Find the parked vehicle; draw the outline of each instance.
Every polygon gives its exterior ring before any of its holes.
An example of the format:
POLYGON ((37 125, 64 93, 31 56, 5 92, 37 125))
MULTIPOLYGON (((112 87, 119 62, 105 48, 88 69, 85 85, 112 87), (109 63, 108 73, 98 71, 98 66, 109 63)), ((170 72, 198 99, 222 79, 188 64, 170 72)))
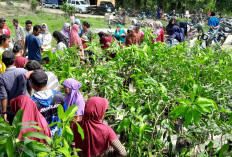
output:
POLYGON ((43 2, 43 6, 46 7, 53 8, 54 9, 59 8, 59 6, 63 5, 64 1, 65 0, 46 0, 43 2))
POLYGON ((142 12, 138 14, 138 18, 139 20, 143 20, 147 18, 146 15, 146 13, 144 12, 142 12))
POLYGON ((90 3, 89 5, 86 1, 82 0, 67 0, 67 4, 68 4, 75 7, 77 12, 80 13, 88 13, 89 12, 88 8, 90 7, 90 3))
POLYGON ((202 34, 198 36, 198 40, 202 41, 201 42, 201 46, 204 48, 205 48, 212 44, 212 42, 216 36, 218 34, 216 34, 212 32, 203 32, 202 34))
POLYGON ((88 8, 88 9, 92 15, 96 14, 100 14, 104 15, 106 13, 113 13, 115 10, 115 8, 111 2, 103 1, 101 1, 99 6, 92 6, 88 8))

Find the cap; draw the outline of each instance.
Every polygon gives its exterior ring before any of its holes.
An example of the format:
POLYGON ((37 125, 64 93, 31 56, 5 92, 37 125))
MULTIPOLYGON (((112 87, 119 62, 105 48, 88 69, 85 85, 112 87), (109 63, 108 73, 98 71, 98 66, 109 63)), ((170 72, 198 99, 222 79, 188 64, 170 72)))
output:
POLYGON ((6 21, 5 18, 0 18, 0 22, 5 22, 6 21))
POLYGON ((40 70, 35 70, 32 74, 31 72, 30 78, 31 82, 38 87, 42 87, 46 86, 48 81, 48 77, 46 73, 44 71, 40 70))
POLYGON ((41 69, 41 65, 38 61, 34 60, 31 60, 27 62, 25 66, 25 68, 29 71, 36 70, 40 70, 41 69))
POLYGON ((81 40, 85 41, 86 42, 90 41, 89 40, 87 36, 86 35, 82 35, 81 40))
POLYGON ((136 27, 134 28, 140 28, 140 24, 138 23, 137 22, 134 26, 136 27))

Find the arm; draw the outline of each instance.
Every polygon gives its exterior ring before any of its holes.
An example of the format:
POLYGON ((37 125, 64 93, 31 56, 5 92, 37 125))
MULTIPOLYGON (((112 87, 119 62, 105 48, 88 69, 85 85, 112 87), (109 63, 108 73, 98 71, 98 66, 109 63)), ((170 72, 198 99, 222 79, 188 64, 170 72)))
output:
POLYGON ((117 154, 117 156, 121 157, 125 157, 126 156, 126 152, 125 148, 121 143, 119 140, 120 139, 117 139, 114 141, 113 142, 111 145, 114 149, 117 154))
POLYGON ((7 99, 3 99, 1 100, 2 108, 2 109, 3 114, 4 112, 3 117, 6 122, 8 122, 7 117, 7 113, 6 115, 8 101, 7 99))
POLYGON ((24 52, 26 52, 27 48, 27 37, 25 37, 25 43, 24 48, 24 52))

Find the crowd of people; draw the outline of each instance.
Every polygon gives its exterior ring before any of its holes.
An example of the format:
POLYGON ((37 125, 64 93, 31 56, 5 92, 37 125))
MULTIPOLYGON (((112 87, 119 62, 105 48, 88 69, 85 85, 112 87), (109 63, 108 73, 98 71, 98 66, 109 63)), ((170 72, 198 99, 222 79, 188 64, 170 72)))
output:
MULTIPOLYGON (((16 18, 12 21, 15 28, 15 36, 12 41, 10 36, 11 32, 5 24, 6 20, 0 17, 0 97, 0 107, 1 115, 6 122, 12 124, 14 117, 18 110, 22 109, 24 110, 22 122, 33 121, 37 122, 42 129, 38 130, 31 128, 21 130, 18 139, 23 140, 22 136, 25 132, 32 131, 38 131, 43 133, 52 138, 56 134, 61 135, 61 129, 56 125, 49 127, 47 126, 54 122, 60 122, 57 112, 59 104, 63 106, 65 112, 71 105, 76 105, 78 108, 75 119, 83 129, 85 138, 82 140, 76 125, 72 125, 74 136, 75 147, 83 149, 80 153, 84 156, 102 156, 116 153, 122 156, 126 156, 126 151, 118 139, 114 131, 108 125, 101 123, 109 103, 106 99, 99 97, 91 97, 86 104, 80 90, 82 84, 75 79, 69 78, 62 83, 65 92, 64 96, 60 91, 59 81, 53 72, 45 71, 43 69, 44 60, 41 58, 44 51, 48 49, 55 51, 62 51, 69 47, 76 47, 78 53, 84 57, 89 43, 93 40, 93 35, 90 29, 90 24, 86 21, 81 23, 79 19, 71 19, 70 23, 65 23, 61 31, 55 31, 51 34, 46 23, 39 25, 32 26, 32 20, 26 20, 24 29, 16 18), (55 48, 51 47, 52 37, 58 42, 55 48)), ((116 39, 122 47, 127 47, 131 45, 138 45, 142 43, 144 38, 144 32, 140 29, 140 25, 134 18, 129 26, 127 32, 123 30, 121 25, 117 25, 114 36, 99 31, 98 35, 102 50, 106 51, 116 39)), ((172 18, 165 29, 159 20, 148 25, 154 35, 151 42, 165 42, 165 33, 172 38, 174 38, 183 43, 185 34, 183 29, 177 23, 176 19, 172 18)), ((216 31, 220 24, 213 11, 209 20, 210 31, 216 31)), ((116 54, 109 52, 109 57, 114 58, 116 54)), ((44 143, 44 140, 34 139, 44 143)))

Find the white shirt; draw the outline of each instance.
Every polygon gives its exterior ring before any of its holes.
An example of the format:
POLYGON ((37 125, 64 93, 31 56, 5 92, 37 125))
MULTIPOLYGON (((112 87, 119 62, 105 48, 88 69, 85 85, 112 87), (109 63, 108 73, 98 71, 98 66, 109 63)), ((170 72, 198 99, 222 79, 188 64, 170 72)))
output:
POLYGON ((42 45, 46 45, 44 44, 48 45, 43 48, 47 49, 51 48, 51 45, 52 37, 50 33, 46 34, 39 34, 39 36, 38 37, 42 45))

